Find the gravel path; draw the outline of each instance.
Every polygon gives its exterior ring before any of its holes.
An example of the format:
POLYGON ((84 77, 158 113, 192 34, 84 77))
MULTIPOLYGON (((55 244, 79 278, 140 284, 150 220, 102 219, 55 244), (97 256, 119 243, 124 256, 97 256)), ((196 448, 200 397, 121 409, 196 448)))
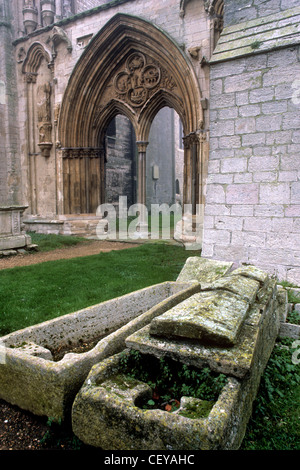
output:
POLYGON ((0 259, 0 269, 5 269, 20 266, 26 266, 34 264, 62 259, 69 259, 77 257, 81 257, 98 254, 101 252, 108 252, 114 250, 119 250, 137 247, 137 243, 118 242, 96 241, 93 241, 86 243, 45 252, 32 251, 32 252, 25 254, 18 254, 14 256, 4 257, 0 259))

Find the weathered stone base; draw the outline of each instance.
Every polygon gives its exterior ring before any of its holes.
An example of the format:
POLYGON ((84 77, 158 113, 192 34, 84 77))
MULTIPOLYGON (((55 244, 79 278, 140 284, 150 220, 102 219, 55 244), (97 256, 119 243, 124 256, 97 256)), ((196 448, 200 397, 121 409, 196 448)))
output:
POLYGON ((45 234, 66 235, 71 235, 85 237, 96 237, 97 235, 96 228, 102 218, 97 216, 94 214, 75 214, 73 215, 66 215, 58 216, 55 218, 41 218, 37 217, 27 218, 24 220, 24 224, 27 231, 45 234))
POLYGON ((0 206, 0 251, 11 250, 20 248, 24 248, 31 244, 31 240, 30 236, 26 235, 22 221, 22 217, 23 213, 27 206, 0 206))
POLYGON ((16 249, 20 248, 24 248, 31 244, 31 238, 29 235, 23 234, 23 235, 4 237, 0 237, 0 251, 16 249))

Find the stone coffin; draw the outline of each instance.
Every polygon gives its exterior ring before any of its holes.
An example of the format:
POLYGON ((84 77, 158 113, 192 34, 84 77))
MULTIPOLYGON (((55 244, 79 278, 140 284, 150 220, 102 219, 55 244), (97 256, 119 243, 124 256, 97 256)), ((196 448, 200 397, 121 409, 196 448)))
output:
POLYGON ((69 412, 74 398, 93 365, 107 357, 117 353, 125 348, 125 339, 136 330, 144 326, 156 316, 162 313, 199 290, 199 283, 192 283, 164 282, 99 304, 10 334, 0 338, 0 398, 21 408, 28 410, 37 415, 42 415, 50 417, 57 421, 65 419, 69 412), (86 352, 77 353, 71 352, 67 353, 59 360, 54 360, 52 355, 53 351, 82 344, 94 340, 94 347, 86 352))
POLYGON ((135 350, 141 353, 159 358, 166 357, 184 364, 199 368, 209 367, 213 371, 226 375, 228 380, 207 417, 185 417, 180 412, 193 397, 181 397, 181 409, 172 413, 162 410, 144 409, 138 405, 143 396, 150 396, 147 384, 124 375, 120 355, 115 355, 94 366, 75 399, 72 411, 73 431, 83 442, 107 450, 199 450, 238 449, 242 441, 263 372, 273 348, 279 329, 279 313, 276 281, 254 267, 249 266, 240 268, 212 283, 199 292, 194 294, 154 319, 147 325, 129 336, 125 342, 128 350, 135 350))

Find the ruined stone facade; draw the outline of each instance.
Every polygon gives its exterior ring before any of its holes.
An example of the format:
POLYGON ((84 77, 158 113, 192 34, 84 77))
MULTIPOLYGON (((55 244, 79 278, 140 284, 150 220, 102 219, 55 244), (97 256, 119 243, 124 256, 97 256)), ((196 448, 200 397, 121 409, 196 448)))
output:
POLYGON ((195 215, 197 204, 205 204, 202 256, 240 263, 252 263, 293 282, 300 282, 299 216, 300 208, 298 173, 299 165, 299 41, 299 0, 167 0, 163 2, 136 0, 0 0, 0 206, 28 207, 25 212, 26 228, 59 233, 76 233, 72 224, 79 216, 89 224, 99 204, 115 200, 118 192, 129 188, 130 202, 171 204, 180 195, 181 204, 191 204, 195 215), (152 135, 156 117, 169 108, 173 109, 182 126, 174 125, 173 133, 183 134, 183 148, 172 150, 177 155, 171 168, 167 162, 172 148, 157 155, 160 140, 152 135), (125 152, 121 162, 107 134, 108 125, 116 118, 128 120, 136 143, 134 158, 125 152), (158 189, 168 171, 173 174, 158 189), (162 191, 168 187, 168 197, 162 191))

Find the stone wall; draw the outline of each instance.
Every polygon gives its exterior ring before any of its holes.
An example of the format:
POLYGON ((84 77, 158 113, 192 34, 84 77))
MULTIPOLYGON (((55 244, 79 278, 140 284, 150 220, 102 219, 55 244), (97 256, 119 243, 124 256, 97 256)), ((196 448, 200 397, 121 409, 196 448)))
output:
POLYGON ((75 12, 78 13, 91 9, 104 4, 106 4, 109 2, 106 0, 77 0, 76 3, 75 8, 75 12))
POLYGON ((0 102, 0 205, 18 204, 21 198, 20 177, 20 167, 18 147, 18 122, 17 118, 18 114, 16 96, 15 92, 16 88, 16 81, 15 66, 11 50, 12 35, 13 33, 11 22, 11 6, 9 0, 1 0, 0 3, 0 102))
POLYGON ((127 202, 130 207, 135 201, 135 186, 134 188, 135 170, 135 149, 134 132, 131 123, 125 116, 117 115, 114 121, 114 125, 108 129, 106 138, 107 146, 106 181, 106 202, 118 206, 119 200, 119 196, 127 196, 127 202))
MULTIPOLYGON (((221 43, 215 52, 217 59, 212 58, 211 71, 210 132, 210 155, 204 226, 203 256, 234 261, 238 264, 245 263, 255 264, 277 274, 279 278, 300 283, 300 251, 299 246, 300 224, 300 185, 299 181, 300 121, 299 97, 300 59, 299 37, 294 39, 294 44, 277 43, 277 48, 272 47, 263 36, 257 37, 253 35, 250 43, 246 41, 244 51, 232 51, 221 43), (232 60, 224 59, 226 53, 232 60)), ((239 2, 242 8, 233 10, 233 2, 229 0, 226 14, 232 24, 240 20, 256 18, 262 8, 275 14, 274 21, 280 21, 279 26, 286 27, 300 14, 299 6, 288 12, 282 12, 277 16, 280 6, 292 6, 299 2, 270 1, 266 2, 239 2)), ((236 40, 240 39, 245 23, 223 30, 223 35, 237 33, 236 40)), ((247 29, 256 28, 261 23, 261 18, 247 24, 247 29)))
POLYGON ((299 0, 225 0, 224 23, 224 27, 255 19, 267 16, 279 11, 282 11, 299 6, 299 0))

